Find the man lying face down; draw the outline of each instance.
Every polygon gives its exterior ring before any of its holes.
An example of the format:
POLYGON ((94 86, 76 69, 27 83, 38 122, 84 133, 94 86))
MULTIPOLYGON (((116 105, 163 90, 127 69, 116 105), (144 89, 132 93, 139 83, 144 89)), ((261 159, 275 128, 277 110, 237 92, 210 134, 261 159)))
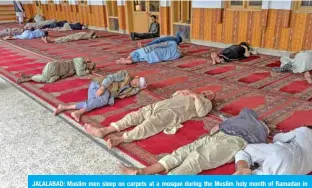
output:
POLYGON ((274 136, 272 144, 249 144, 245 149, 238 152, 235 157, 236 165, 236 170, 235 175, 247 175, 251 174, 258 175, 279 175, 300 174, 304 175, 310 173, 312 170, 312 126, 304 126, 295 129, 287 133, 279 133, 274 136), (256 169, 252 170, 251 166, 252 167, 256 167, 256 169))
POLYGON ((163 42, 144 47, 133 51, 125 60, 125 58, 121 58, 115 62, 118 64, 130 64, 138 62, 146 61, 151 64, 160 62, 164 61, 168 61, 177 59, 181 57, 181 52, 176 41, 165 41, 167 42, 163 42))
POLYGON ((92 110, 98 108, 108 105, 113 105, 116 98, 122 99, 130 96, 135 95, 141 91, 142 89, 146 88, 147 84, 144 77, 132 77, 128 71, 123 70, 116 73, 105 76, 107 77, 102 77, 96 78, 90 83, 88 91, 88 98, 85 102, 81 102, 76 104, 70 104, 66 105, 60 104, 54 112, 54 116, 66 110, 77 110, 73 112, 72 111, 71 115, 75 120, 79 122, 80 118, 83 114, 92 110))
POLYGON ((122 174, 155 174, 166 171, 173 175, 193 174, 197 174, 205 170, 216 168, 233 160, 236 153, 245 148, 246 144, 259 143, 266 143, 269 130, 265 124, 259 120, 256 112, 250 109, 244 108, 239 114, 224 121, 211 131, 211 134, 203 137, 187 145, 181 147, 171 153, 171 154, 164 157, 154 164, 145 168, 133 168, 122 166, 121 171, 122 174))
POLYGON ((195 117, 205 117, 212 109, 212 101, 216 95, 210 91, 205 91, 200 94, 194 93, 188 90, 182 90, 175 93, 169 98, 144 107, 135 112, 131 112, 118 122, 111 123, 109 127, 100 128, 96 128, 89 124, 85 125, 85 131, 94 136, 102 138, 108 134, 126 129, 135 126, 133 130, 125 132, 122 136, 108 140, 108 146, 111 148, 116 146, 124 142, 131 142, 135 140, 141 140, 157 134, 163 131, 166 134, 175 134, 178 129, 183 126, 180 124, 195 117))

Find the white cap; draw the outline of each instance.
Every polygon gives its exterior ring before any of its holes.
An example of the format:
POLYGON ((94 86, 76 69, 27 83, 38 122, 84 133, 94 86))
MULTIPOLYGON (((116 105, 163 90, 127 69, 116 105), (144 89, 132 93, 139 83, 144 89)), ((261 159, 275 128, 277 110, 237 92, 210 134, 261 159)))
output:
POLYGON ((146 79, 144 77, 140 77, 139 80, 139 84, 141 89, 147 88, 145 87, 147 86, 146 79))

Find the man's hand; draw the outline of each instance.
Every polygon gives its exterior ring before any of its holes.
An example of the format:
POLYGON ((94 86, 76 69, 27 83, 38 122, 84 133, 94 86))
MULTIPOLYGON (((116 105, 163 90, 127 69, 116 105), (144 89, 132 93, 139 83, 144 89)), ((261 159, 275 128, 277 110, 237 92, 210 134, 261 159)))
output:
POLYGON ((238 170, 232 175, 251 175, 252 171, 251 173, 251 169, 247 168, 242 168, 238 170))
POLYGON ((105 89, 102 85, 98 90, 97 89, 96 96, 100 97, 98 96, 100 96, 104 93, 105 89))
POLYGON ((186 96, 190 94, 192 92, 188 90, 180 90, 176 92, 178 93, 176 94, 186 96))
POLYGON ((191 92, 189 94, 190 97, 194 98, 194 99, 198 97, 199 96, 195 93, 191 92))

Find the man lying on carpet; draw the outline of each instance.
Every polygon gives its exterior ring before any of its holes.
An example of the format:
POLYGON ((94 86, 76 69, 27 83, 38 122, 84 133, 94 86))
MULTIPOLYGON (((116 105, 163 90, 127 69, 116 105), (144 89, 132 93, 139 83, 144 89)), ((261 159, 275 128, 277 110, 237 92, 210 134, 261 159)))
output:
POLYGON ((64 21, 60 21, 49 24, 42 27, 42 29, 48 29, 62 31, 74 30, 78 30, 87 29, 87 27, 79 22, 73 23, 68 23, 65 19, 64 21))
POLYGON ((133 168, 122 166, 121 171, 122 174, 156 174, 165 171, 172 175, 197 174, 205 170, 213 169, 230 162, 233 160, 236 153, 245 148, 246 144, 261 143, 266 143, 269 130, 267 126, 263 122, 259 121, 256 112, 250 109, 243 109, 239 115, 230 118, 224 121, 218 126, 213 128, 210 135, 206 135, 187 145, 180 147, 171 154, 164 157, 154 164, 144 168, 133 168))
POLYGON ((173 60, 177 59, 181 57, 181 52, 178 46, 176 41, 166 41, 168 42, 163 42, 144 47, 133 51, 125 60, 125 58, 121 58, 115 62, 118 64, 130 64, 138 62, 146 61, 151 64, 160 62, 165 61, 173 60))
POLYGON ((70 114, 75 120, 79 122, 81 115, 96 108, 102 107, 106 105, 113 105, 115 97, 120 99, 134 95, 140 92, 140 90, 144 89, 147 85, 146 81, 144 77, 132 77, 127 71, 123 70, 116 73, 107 76, 94 79, 91 83, 88 90, 88 101, 82 102, 72 105, 64 105, 60 104, 56 110, 55 109, 54 116, 66 110, 78 110, 70 114))
POLYGON ((187 90, 182 90, 174 93, 171 98, 160 101, 142 108, 137 111, 129 113, 122 119, 117 122, 113 123, 108 127, 98 128, 94 127, 90 124, 86 124, 85 127, 86 132, 94 136, 102 138, 108 134, 119 131, 135 126, 133 130, 125 132, 122 136, 114 138, 108 139, 108 147, 111 148, 116 146, 124 142, 131 142, 137 140, 141 140, 152 136, 164 131, 165 134, 175 134, 178 129, 182 127, 181 123, 189 120, 195 117, 204 117, 212 110, 212 104, 211 100, 213 100, 215 96, 214 92, 208 91, 203 92, 199 95, 187 90))
POLYGON ((280 133, 274 136, 273 144, 252 144, 248 145, 245 149, 237 153, 235 157, 236 165, 236 171, 235 175, 248 175, 252 174, 257 175, 271 175, 300 174, 304 175, 310 173, 312 170, 312 125, 307 127, 301 127, 287 133, 280 133), (259 167, 252 171, 250 167, 252 166, 259 167))
POLYGON ((291 71, 294 73, 304 73, 304 76, 308 83, 311 84, 312 84, 311 74, 308 72, 312 70, 312 50, 305 50, 307 51, 302 51, 298 53, 291 54, 291 56, 289 57, 281 57, 280 61, 281 63, 280 67, 278 68, 273 68, 272 70, 275 72, 284 72, 291 71))
POLYGON ((21 83, 31 81, 46 83, 52 83, 60 79, 64 79, 64 78, 72 76, 75 74, 78 76, 83 76, 88 74, 92 71, 91 70, 95 69, 95 63, 91 62, 92 61, 87 61, 83 58, 79 57, 80 58, 74 58, 73 60, 61 61, 54 61, 47 63, 43 69, 42 74, 32 75, 34 74, 26 74, 22 73, 21 78, 17 79, 17 83, 21 83))
POLYGON ((81 40, 86 40, 94 38, 97 38, 96 34, 94 30, 87 32, 81 32, 70 34, 65 36, 52 39, 53 38, 46 37, 42 37, 42 40, 46 43, 61 43, 74 41, 81 40))
POLYGON ((6 28, 8 29, 1 30, 0 33, 0 37, 5 37, 9 36, 12 37, 17 35, 21 35, 24 31, 24 29, 18 28, 6 28))
POLYGON ((131 31, 130 36, 132 40, 136 40, 136 38, 141 39, 145 39, 159 37, 160 30, 159 23, 158 24, 157 19, 155 15, 151 15, 152 23, 150 25, 149 32, 147 33, 140 33, 132 32, 131 31))
POLYGON ((52 23, 56 22, 56 20, 44 20, 46 21, 42 21, 34 23, 26 23, 24 27, 24 29, 29 29, 31 28, 40 29, 46 25, 48 25, 52 23))
POLYGON ((34 39, 48 36, 48 31, 46 31, 38 29, 31 28, 30 30, 24 30, 22 34, 13 36, 7 36, 2 39, 6 40, 23 39, 34 39))
POLYGON ((249 44, 245 42, 242 42, 238 45, 233 45, 229 47, 224 49, 218 54, 216 52, 212 52, 211 55, 211 57, 213 61, 213 65, 221 63, 224 63, 239 60, 245 59, 251 55, 251 53, 253 54, 257 53, 249 46, 249 44))
POLYGON ((168 36, 155 39, 151 42, 146 44, 146 45, 143 46, 141 42, 138 42, 137 44, 139 48, 145 47, 148 46, 155 44, 161 43, 162 42, 171 41, 175 41, 177 44, 178 45, 182 42, 182 38, 179 33, 176 33, 176 36, 168 36))

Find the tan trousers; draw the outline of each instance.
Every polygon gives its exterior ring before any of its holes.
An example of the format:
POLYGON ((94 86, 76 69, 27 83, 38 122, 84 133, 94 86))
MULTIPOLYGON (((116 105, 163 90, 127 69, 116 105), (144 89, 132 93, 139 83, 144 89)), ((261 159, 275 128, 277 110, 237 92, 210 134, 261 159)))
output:
POLYGON ((245 140, 239 137, 228 135, 220 131, 219 131, 214 134, 205 136, 187 145, 181 147, 176 150, 170 155, 168 155, 159 160, 159 163, 163 165, 170 175, 196 174, 197 174, 205 170, 216 168, 222 165, 233 161, 235 154, 246 147, 247 143, 245 140))
POLYGON ((151 105, 147 105, 139 110, 128 114, 122 119, 115 123, 111 123, 111 126, 115 127, 118 131, 119 131, 135 126, 135 128, 130 131, 128 131, 123 134, 124 140, 126 142, 130 142, 135 140, 139 140, 147 138, 161 132, 165 129, 174 124, 173 120, 176 119, 176 114, 169 110, 157 110, 157 112, 155 112, 151 105))
POLYGON ((71 42, 69 41, 85 40, 90 39, 94 37, 95 37, 95 31, 91 31, 87 33, 85 32, 81 32, 75 33, 61 37, 55 38, 54 41, 56 43, 71 42))

